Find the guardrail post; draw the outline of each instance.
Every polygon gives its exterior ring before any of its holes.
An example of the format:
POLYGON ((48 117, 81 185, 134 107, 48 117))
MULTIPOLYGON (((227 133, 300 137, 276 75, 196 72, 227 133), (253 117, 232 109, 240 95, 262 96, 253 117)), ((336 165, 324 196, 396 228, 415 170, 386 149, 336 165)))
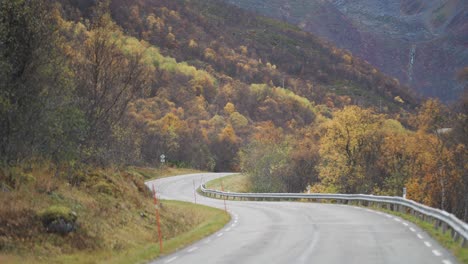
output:
POLYGON ((462 246, 460 247, 467 248, 468 248, 468 242, 466 238, 462 237, 460 245, 462 246))
POLYGON ((454 242, 457 242, 459 238, 459 234, 453 229, 451 231, 452 238, 454 242))
POLYGON ((428 216, 427 218, 429 219, 427 220, 429 223, 433 223, 435 220, 435 218, 428 216))
POLYGON ((447 224, 444 222, 442 222, 442 230, 443 234, 445 234, 447 230, 447 224))

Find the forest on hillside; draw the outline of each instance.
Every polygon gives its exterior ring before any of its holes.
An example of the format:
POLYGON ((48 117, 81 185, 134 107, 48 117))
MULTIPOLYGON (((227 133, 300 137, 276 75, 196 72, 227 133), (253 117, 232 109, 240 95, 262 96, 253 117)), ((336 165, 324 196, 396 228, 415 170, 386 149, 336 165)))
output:
MULTIPOLYGON (((310 185, 315 192, 329 192, 401 195, 403 187, 408 188, 408 198, 452 212, 468 221, 468 125, 467 118, 468 98, 467 93, 450 108, 433 98, 422 102, 396 81, 365 62, 289 25, 262 17, 258 17, 217 1, 118 0, 93 2, 84 0, 40 1, 13 0, 0 2, 0 192, 13 191, 33 179, 32 164, 46 162, 52 164, 50 172, 76 188, 82 188, 83 176, 92 167, 160 166, 159 157, 164 153, 170 166, 189 167, 210 171, 242 171, 251 176, 256 190, 266 192, 302 192, 310 185)), ((467 83, 467 74, 460 72, 460 82, 467 83)))

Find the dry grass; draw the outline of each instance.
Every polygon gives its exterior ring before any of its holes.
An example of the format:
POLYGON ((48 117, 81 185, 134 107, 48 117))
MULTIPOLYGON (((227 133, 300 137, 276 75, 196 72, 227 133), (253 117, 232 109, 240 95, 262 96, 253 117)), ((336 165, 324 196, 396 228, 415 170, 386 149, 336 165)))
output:
POLYGON ((146 179, 144 180, 150 180, 167 177, 179 175, 198 173, 204 172, 199 170, 184 168, 176 168, 165 166, 163 167, 158 168, 138 167, 133 167, 128 170, 130 170, 137 173, 141 175, 146 179))
MULTIPOLYGON (((123 263, 119 260, 126 259, 125 263, 135 263, 157 257, 160 253, 156 245, 157 237, 156 219, 151 194, 144 184, 144 176, 131 170, 127 171, 107 170, 93 171, 89 170, 80 181, 79 187, 70 185, 65 173, 56 177, 53 170, 46 167, 38 166, 27 172, 36 179, 27 184, 19 184, 7 192, 0 192, 0 263, 98 263, 102 262, 123 263), (78 214, 78 231, 63 236, 46 232, 38 216, 40 212, 51 205, 65 206, 78 214)), ((161 208, 161 223, 163 236, 168 245, 163 254, 182 246, 216 230, 206 229, 206 225, 221 228, 230 218, 220 210, 189 204, 163 200, 161 208)), ((0 182, 7 182, 5 175, 0 175, 0 182)), ((152 173, 149 168, 145 168, 145 172, 152 173)))

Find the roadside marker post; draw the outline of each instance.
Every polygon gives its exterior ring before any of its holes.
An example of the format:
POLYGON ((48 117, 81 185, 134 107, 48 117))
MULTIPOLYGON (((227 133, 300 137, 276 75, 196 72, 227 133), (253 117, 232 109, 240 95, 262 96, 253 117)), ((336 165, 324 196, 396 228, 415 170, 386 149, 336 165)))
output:
POLYGON ((154 201, 156 214, 157 221, 158 235, 160 250, 160 254, 162 253, 163 249, 162 235, 161 231, 160 220, 159 205, 155 188, 153 183, 152 188, 154 197, 154 201))
MULTIPOLYGON (((225 195, 223 198, 224 202, 225 213, 226 211, 227 213, 226 199, 225 195)), ((224 191, 223 180, 222 182, 221 180, 221 187, 223 193, 224 191)))
POLYGON ((196 179, 193 179, 193 183, 194 195, 194 203, 196 204, 197 203, 196 196, 195 180, 196 179))

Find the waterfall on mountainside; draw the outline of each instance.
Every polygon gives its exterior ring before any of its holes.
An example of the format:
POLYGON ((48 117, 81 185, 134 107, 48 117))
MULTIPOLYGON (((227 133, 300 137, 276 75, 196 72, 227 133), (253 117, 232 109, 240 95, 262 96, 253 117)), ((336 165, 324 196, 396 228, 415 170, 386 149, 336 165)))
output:
POLYGON ((416 50, 416 46, 414 43, 411 47, 409 55, 410 58, 408 66, 408 73, 407 71, 409 82, 411 83, 413 80, 413 67, 415 58, 416 50))

